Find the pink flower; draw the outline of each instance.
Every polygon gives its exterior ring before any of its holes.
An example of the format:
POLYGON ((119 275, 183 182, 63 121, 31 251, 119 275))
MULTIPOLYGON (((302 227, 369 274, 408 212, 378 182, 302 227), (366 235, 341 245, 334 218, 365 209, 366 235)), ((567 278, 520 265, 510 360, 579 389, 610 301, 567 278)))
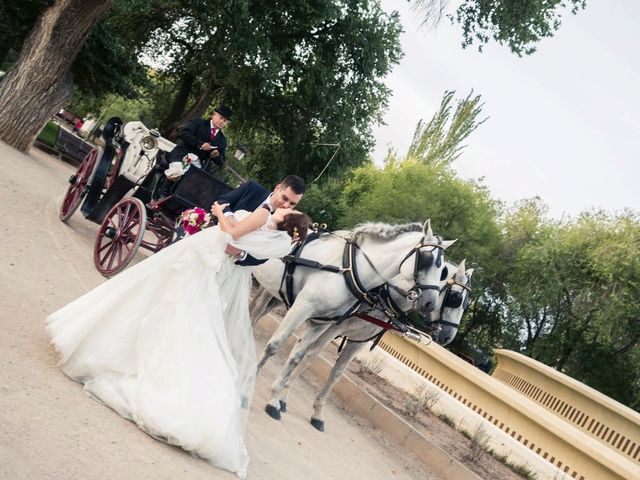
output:
POLYGON ((201 208, 198 207, 186 210, 181 214, 180 221, 183 229, 190 235, 196 233, 206 227, 210 224, 211 215, 201 208))

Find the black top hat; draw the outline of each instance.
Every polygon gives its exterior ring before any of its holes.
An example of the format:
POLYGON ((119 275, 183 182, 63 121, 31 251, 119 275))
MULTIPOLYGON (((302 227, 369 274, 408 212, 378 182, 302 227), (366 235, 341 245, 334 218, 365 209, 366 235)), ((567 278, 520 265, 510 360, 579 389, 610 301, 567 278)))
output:
POLYGON ((233 114, 232 110, 228 107, 224 105, 221 105, 214 109, 214 111, 218 113, 227 119, 227 120, 231 120, 231 118, 233 114))

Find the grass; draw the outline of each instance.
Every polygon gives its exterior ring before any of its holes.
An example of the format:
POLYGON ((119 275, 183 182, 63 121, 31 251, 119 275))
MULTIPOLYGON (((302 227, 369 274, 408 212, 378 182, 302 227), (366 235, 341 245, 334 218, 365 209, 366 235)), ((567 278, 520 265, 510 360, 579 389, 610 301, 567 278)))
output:
MULTIPOLYGON (((489 447, 488 442, 488 436, 480 426, 474 433, 462 428, 457 429, 460 433, 470 440, 470 451, 467 457, 471 460, 475 462, 479 461, 485 453, 490 455, 502 463, 508 468, 517 474, 528 480, 536 480, 537 476, 535 472, 526 465, 514 463, 508 459, 508 455, 501 455, 496 453, 494 449, 489 447)), ((453 419, 445 414, 442 414, 440 417, 444 422, 455 428, 453 419)))
POLYGON ((434 390, 430 390, 425 386, 421 386, 416 389, 415 395, 410 395, 405 399, 404 412, 410 416, 416 416, 421 411, 425 409, 431 410, 431 409, 439 399, 440 393, 434 390))
POLYGON ((525 465, 517 464, 507 461, 503 463, 510 469, 514 472, 520 475, 529 480, 536 480, 536 473, 525 465))
POLYGON ((384 367, 384 359, 381 357, 368 357, 363 361, 361 362, 356 372, 358 374, 364 374, 379 375, 384 367))
POLYGON ((442 414, 438 416, 442 421, 451 427, 455 429, 455 420, 450 416, 446 414, 442 414))
POLYGON ((489 449, 488 446, 490 438, 489 434, 485 430, 482 426, 479 426, 473 434, 470 440, 469 451, 467 455, 469 459, 473 462, 478 462, 487 454, 489 449))
POLYGON ((58 131, 60 127, 53 122, 49 121, 42 130, 38 136, 37 140, 46 145, 52 148, 55 146, 55 142, 57 137, 58 131))
POLYGON ((522 476, 528 480, 536 480, 537 476, 536 473, 525 465, 515 463, 508 460, 508 455, 500 455, 496 454, 493 450, 489 450, 489 454, 493 455, 494 457, 515 473, 522 476))

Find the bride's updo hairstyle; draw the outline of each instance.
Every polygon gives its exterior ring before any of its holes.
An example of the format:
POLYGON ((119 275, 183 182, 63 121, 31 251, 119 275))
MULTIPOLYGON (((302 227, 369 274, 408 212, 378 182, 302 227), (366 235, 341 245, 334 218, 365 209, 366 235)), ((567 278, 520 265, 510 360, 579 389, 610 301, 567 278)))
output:
POLYGON ((300 241, 303 241, 307 235, 310 223, 310 218, 305 214, 301 212, 289 213, 285 215, 283 219, 278 225, 278 230, 286 231, 292 238, 297 235, 300 241))

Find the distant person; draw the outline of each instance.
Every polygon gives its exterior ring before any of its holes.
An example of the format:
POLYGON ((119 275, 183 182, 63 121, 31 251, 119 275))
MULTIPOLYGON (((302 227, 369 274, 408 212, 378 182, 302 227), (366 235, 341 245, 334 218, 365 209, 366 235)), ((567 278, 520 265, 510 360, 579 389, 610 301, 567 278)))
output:
POLYGON ((83 120, 83 124, 79 130, 79 134, 84 137, 88 137, 91 132, 96 125, 96 121, 95 114, 91 113, 87 113, 87 114, 83 120))
POLYGON ((79 132, 83 125, 83 120, 79 118, 76 118, 74 122, 73 131, 73 132, 77 134, 79 132))
POLYGON ((181 130, 180 139, 177 145, 167 156, 168 163, 181 161, 189 153, 195 154, 199 159, 204 169, 210 172, 212 163, 220 167, 224 166, 226 161, 225 154, 227 143, 226 137, 222 131, 231 119, 233 112, 229 107, 222 105, 214 109, 211 119, 194 118, 188 121, 181 130))

